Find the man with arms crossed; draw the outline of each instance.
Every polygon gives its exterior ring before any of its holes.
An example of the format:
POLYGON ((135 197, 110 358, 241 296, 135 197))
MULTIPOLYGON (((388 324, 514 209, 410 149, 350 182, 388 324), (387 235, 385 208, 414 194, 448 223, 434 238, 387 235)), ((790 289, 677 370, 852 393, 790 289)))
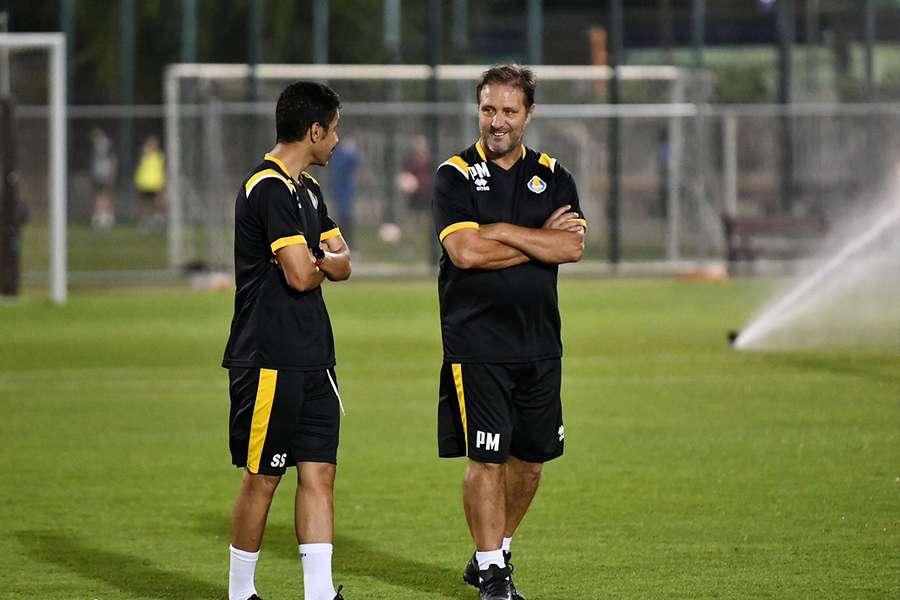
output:
POLYGON ((343 600, 332 584, 333 498, 341 407, 334 371, 335 359, 332 329, 320 286, 325 278, 338 282, 351 276, 350 252, 336 224, 329 217, 318 182, 304 170, 310 165, 326 165, 338 141, 339 97, 328 87, 317 83, 297 82, 287 87, 279 97, 276 110, 277 144, 244 180, 237 197, 235 212, 235 261, 236 283, 235 310, 223 363, 229 370, 231 404, 230 421, 230 446, 233 464, 246 469, 234 508, 230 553, 229 600, 259 600, 254 583, 255 567, 273 494, 287 467, 296 465, 298 476, 295 510, 296 532, 302 564, 305 600, 343 600))
POLYGON ((581 214, 573 177, 555 159, 522 145, 524 133, 533 116, 535 83, 533 72, 517 65, 501 65, 484 72, 477 87, 480 139, 472 146, 440 165, 435 180, 434 219, 443 251, 440 263, 439 290, 444 359, 441 372, 439 408, 439 452, 442 457, 468 456, 463 493, 464 512, 477 550, 465 569, 464 580, 479 589, 481 600, 524 600, 511 581, 510 543, 538 488, 543 463, 562 455, 564 434, 561 404, 561 340, 556 283, 559 264, 581 260, 586 224, 581 214))

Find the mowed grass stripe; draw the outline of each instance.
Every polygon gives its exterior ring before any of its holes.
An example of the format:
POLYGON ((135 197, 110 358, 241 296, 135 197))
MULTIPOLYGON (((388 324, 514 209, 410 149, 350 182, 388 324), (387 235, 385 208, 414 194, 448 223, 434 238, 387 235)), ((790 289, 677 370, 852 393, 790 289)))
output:
MULTIPOLYGON (((900 358, 895 348, 739 355, 728 348, 724 334, 742 324, 769 287, 751 281, 706 286, 652 280, 568 281, 561 288, 566 349, 564 387, 567 453, 547 467, 541 491, 514 544, 517 583, 530 598, 886 598, 899 594, 900 501, 900 358)), ((0 575, 0 588, 12 598, 223 598, 227 573, 228 517, 240 474, 229 465, 226 431, 228 406, 226 372, 218 367, 231 316, 231 294, 158 291, 77 296, 63 309, 35 299, 0 308, 0 445, 0 549, 16 563, 0 575)), ((474 599, 476 595, 459 580, 471 548, 459 500, 463 462, 437 460, 434 437, 440 345, 435 284, 426 282, 329 284, 326 293, 337 336, 339 381, 348 412, 343 424, 337 495, 336 579, 347 587, 349 599, 474 599)), ((257 584, 264 597, 298 597, 299 563, 292 531, 293 471, 289 471, 272 507, 257 584)))

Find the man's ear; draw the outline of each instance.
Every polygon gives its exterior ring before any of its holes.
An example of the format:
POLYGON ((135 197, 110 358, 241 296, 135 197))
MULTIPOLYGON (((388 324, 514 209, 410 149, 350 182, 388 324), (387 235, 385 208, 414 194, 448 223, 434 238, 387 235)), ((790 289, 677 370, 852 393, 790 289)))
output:
POLYGON ((322 127, 320 123, 314 122, 310 128, 310 139, 313 144, 318 143, 324 136, 324 132, 322 127))

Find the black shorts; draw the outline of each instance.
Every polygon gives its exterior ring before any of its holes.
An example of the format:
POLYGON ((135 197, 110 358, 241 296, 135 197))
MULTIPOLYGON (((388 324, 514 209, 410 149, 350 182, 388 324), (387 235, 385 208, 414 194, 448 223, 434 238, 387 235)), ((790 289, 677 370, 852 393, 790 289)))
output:
POLYGON ((250 472, 281 476, 288 467, 300 462, 319 462, 336 464, 339 440, 340 406, 336 380, 333 369, 313 371, 294 371, 232 367, 229 371, 231 405, 229 433, 232 461, 235 466, 247 468, 250 472))
POLYGON ((542 463, 561 456, 564 450, 564 435, 561 400, 561 359, 551 359, 526 363, 444 363, 441 370, 438 415, 438 444, 440 457, 467 457, 480 462, 503 464, 510 455, 523 461, 542 463))

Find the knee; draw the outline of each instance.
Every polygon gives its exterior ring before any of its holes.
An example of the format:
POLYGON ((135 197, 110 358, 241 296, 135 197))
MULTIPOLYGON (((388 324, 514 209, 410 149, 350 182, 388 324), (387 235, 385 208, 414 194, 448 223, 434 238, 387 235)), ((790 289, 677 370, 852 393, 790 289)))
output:
POLYGON ((246 470, 243 481, 243 486, 245 491, 255 496, 265 496, 269 497, 273 496, 276 489, 280 481, 281 476, 252 473, 246 470))
POLYGON ((535 483, 539 482, 540 480, 543 468, 543 463, 537 463, 521 461, 522 460, 511 459, 515 460, 514 467, 520 474, 522 478, 535 483))
POLYGON ((306 488, 329 492, 333 489, 336 473, 336 465, 325 463, 302 463, 298 465, 298 475, 300 485, 306 488))
POLYGON ((488 463, 481 462, 470 459, 467 466, 466 473, 466 479, 480 479, 484 478, 493 479, 501 478, 504 472, 505 465, 502 464, 488 463))

